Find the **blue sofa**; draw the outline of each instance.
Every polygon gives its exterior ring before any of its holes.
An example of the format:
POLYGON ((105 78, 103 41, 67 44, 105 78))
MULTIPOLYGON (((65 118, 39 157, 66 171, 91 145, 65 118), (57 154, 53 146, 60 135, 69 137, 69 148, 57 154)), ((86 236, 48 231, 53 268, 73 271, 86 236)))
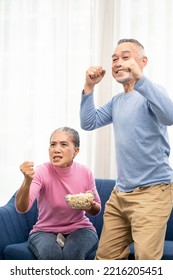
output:
MULTIPOLYGON (((28 246, 28 235, 32 227, 37 219, 37 206, 36 201, 28 213, 23 214, 19 214, 16 210, 14 205, 15 193, 5 206, 0 207, 0 260, 33 260, 36 258, 29 249, 28 246)), ((101 232, 103 221, 103 216, 104 208, 105 204, 108 199, 115 184, 115 180, 111 179, 96 179, 96 184, 102 203, 102 209, 101 213, 97 216, 93 217, 89 217, 92 222, 96 228, 99 238, 101 232)), ((168 223, 165 241, 163 259, 166 260, 173 260, 173 210, 168 223)), ((134 248, 132 243, 129 259, 134 259, 134 248)), ((95 252, 92 252, 88 257, 88 259, 94 259, 95 253, 97 248, 95 248, 95 252)))

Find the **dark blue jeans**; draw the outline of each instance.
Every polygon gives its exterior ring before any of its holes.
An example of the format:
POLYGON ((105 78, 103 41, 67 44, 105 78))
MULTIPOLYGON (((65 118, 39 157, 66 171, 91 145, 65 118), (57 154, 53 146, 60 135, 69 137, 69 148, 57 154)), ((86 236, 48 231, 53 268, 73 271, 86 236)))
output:
POLYGON ((92 251, 97 249, 98 243, 98 237, 96 232, 87 228, 83 228, 66 235, 65 243, 63 249, 56 241, 56 234, 52 233, 44 232, 36 232, 31 234, 28 239, 29 243, 29 247, 38 260, 82 260, 87 259, 88 255, 92 253, 92 251))

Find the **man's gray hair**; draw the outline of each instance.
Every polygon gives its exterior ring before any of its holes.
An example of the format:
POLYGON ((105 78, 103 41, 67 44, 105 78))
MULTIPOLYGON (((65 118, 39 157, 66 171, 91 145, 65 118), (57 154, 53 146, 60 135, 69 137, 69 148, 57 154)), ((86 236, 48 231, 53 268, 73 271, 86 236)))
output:
POLYGON ((117 44, 118 45, 122 44, 120 43, 124 43, 128 42, 127 43, 129 42, 137 46, 137 50, 140 57, 143 57, 145 54, 144 47, 138 40, 134 39, 129 39, 123 38, 125 39, 120 39, 117 44))

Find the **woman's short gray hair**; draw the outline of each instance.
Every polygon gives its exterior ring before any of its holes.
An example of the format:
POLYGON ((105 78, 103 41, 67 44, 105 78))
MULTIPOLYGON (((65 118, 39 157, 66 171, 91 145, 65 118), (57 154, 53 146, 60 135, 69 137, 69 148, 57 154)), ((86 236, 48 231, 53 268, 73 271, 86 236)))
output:
POLYGON ((61 127, 53 131, 51 135, 50 140, 51 140, 53 134, 57 132, 63 131, 69 133, 71 136, 72 134, 72 140, 74 144, 75 147, 79 147, 80 145, 80 140, 79 133, 74 129, 70 127, 64 126, 66 127, 61 127))

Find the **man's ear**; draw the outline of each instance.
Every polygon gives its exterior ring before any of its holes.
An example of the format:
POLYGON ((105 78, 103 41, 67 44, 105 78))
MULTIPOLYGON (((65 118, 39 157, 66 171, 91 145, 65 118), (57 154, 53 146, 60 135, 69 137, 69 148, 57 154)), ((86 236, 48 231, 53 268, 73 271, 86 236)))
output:
POLYGON ((141 61, 142 65, 142 69, 143 68, 147 65, 148 59, 146 56, 144 56, 141 61))

